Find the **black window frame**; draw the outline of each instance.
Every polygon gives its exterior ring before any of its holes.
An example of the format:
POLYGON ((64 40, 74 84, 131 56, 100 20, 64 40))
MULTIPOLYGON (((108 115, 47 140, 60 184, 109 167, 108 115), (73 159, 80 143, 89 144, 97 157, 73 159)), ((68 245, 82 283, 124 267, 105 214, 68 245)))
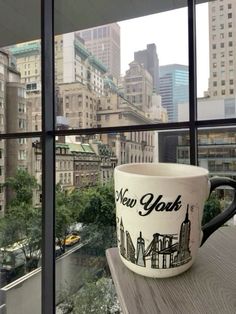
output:
POLYGON ((41 0, 41 30, 42 90, 42 131, 0 134, 0 139, 28 138, 39 137, 42 143, 42 233, 43 240, 42 245, 42 285, 41 289, 42 311, 43 314, 52 314, 56 312, 55 301, 55 243, 54 245, 55 234, 55 137, 61 135, 90 135, 108 133, 169 130, 175 130, 188 129, 190 138, 190 164, 194 165, 198 164, 197 134, 199 129, 206 127, 210 127, 231 126, 236 125, 236 118, 204 120, 197 120, 197 80, 196 57, 196 2, 193 0, 188 0, 188 29, 189 87, 189 121, 179 122, 174 122, 140 125, 109 127, 103 127, 91 128, 67 130, 56 130, 55 117, 54 80, 54 0, 41 0))

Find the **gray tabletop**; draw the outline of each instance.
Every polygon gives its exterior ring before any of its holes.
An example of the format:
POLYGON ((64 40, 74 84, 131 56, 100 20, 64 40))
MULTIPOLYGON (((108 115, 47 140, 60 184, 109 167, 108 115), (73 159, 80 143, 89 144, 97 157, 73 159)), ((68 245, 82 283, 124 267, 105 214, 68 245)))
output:
POLYGON ((193 266, 186 272, 176 277, 161 279, 154 279, 141 276, 134 273, 125 266, 120 259, 117 248, 108 249, 106 252, 108 262, 121 306, 124 314, 155 314, 160 313, 169 314, 174 313, 189 314, 193 313, 210 314, 212 313, 217 314, 236 314, 236 227, 223 227, 214 233, 199 250, 198 256, 193 266))

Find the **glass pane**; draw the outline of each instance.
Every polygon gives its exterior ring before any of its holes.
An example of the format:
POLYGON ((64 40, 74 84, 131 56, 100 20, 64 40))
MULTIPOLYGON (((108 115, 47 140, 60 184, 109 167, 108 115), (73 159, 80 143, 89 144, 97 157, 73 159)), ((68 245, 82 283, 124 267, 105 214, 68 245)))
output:
POLYGON ((171 130, 169 131, 161 131, 157 132, 158 140, 158 150, 159 162, 169 162, 174 163, 189 164, 190 162, 190 146, 189 131, 187 130, 171 130))
POLYGON ((5 306, 7 313, 27 314, 35 312, 40 314, 41 308, 41 236, 42 238, 41 225, 41 152, 39 139, 33 138, 15 138, 17 139, 0 140, 0 282, 1 288, 4 288, 4 298, 1 299, 1 306, 5 306))
MULTIPOLYGON (((96 27, 83 29, 75 29, 74 32, 61 34, 55 37, 55 75, 57 95, 57 128, 67 129, 96 128, 148 124, 178 121, 178 107, 183 103, 188 103, 189 80, 188 75, 188 55, 187 8, 183 8, 160 13, 123 21, 116 20, 112 23, 100 25, 96 27)), ((64 21, 55 21, 61 24, 63 29, 64 21)))
POLYGON ((0 127, 1 133, 11 133, 41 131, 41 53, 40 34, 41 30, 40 21, 40 1, 37 0, 32 3, 27 5, 27 9, 17 2, 8 6, 0 3, 1 29, 7 28, 3 31, 0 40, 0 127))
MULTIPOLYGON (((198 136, 198 156, 199 166, 203 167, 208 169, 211 177, 218 176, 224 177, 228 177, 235 180, 236 178, 236 133, 234 127, 230 127, 226 128, 220 128, 200 129, 198 136)), ((214 194, 211 199, 216 202, 215 197, 216 196, 220 199, 216 205, 216 210, 215 214, 217 214, 217 209, 221 211, 227 207, 231 202, 234 196, 231 187, 221 187, 216 190, 215 196, 214 194)), ((235 218, 231 219, 227 224, 236 224, 236 215, 235 218)), ((213 202, 210 208, 215 204, 213 202)))
POLYGON ((197 22, 198 54, 198 97, 203 97, 198 99, 198 120, 211 119, 224 119, 236 117, 235 92, 236 83, 235 70, 235 29, 234 24, 236 8, 236 1, 209 1, 209 3, 202 4, 197 6, 197 11, 198 15, 197 22))
POLYGON ((105 256, 105 248, 117 246, 115 227, 115 210, 113 180, 114 167, 118 164, 140 162, 152 162, 158 160, 157 132, 141 132, 105 134, 93 136, 76 136, 58 137, 56 145, 56 238, 55 244, 57 258, 56 263, 56 282, 57 292, 56 297, 58 311, 71 307, 72 313, 105 313, 107 308, 111 311, 116 309, 119 314, 119 308, 113 284, 110 277, 105 256), (100 312, 96 308, 101 309, 100 312))

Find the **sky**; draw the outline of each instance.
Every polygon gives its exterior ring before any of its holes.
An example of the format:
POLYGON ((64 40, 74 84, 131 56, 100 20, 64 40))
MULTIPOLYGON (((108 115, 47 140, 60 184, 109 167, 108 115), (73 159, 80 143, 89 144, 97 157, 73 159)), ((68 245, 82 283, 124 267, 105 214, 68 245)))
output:
MULTIPOLYGON (((146 49, 146 45, 150 43, 155 43, 159 60, 159 65, 163 65, 175 63, 186 65, 188 65, 188 34, 187 29, 188 25, 187 18, 187 9, 185 8, 147 16, 130 20, 119 22, 121 33, 121 73, 124 75, 129 63, 133 61, 135 51, 146 49)), ((206 3, 198 5, 196 10, 197 18, 197 69, 198 79, 197 83, 198 97, 203 96, 204 91, 208 90, 209 66, 209 46, 208 23, 208 4, 206 3)))

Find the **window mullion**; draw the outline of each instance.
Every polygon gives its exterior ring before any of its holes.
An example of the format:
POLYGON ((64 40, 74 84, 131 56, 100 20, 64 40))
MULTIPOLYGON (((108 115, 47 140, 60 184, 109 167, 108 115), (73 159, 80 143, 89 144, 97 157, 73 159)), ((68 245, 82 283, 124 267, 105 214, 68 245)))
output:
POLYGON ((42 314, 51 314, 55 313, 55 230, 55 153, 54 122, 55 117, 54 88, 54 0, 41 0, 41 14, 42 18, 41 25, 42 67, 42 212, 43 216, 42 225, 42 278, 42 314))
POLYGON ((190 137, 190 164, 197 165, 197 129, 196 125, 197 115, 197 86, 196 63, 196 11, 195 0, 188 0, 188 37, 189 59, 189 113, 190 131, 189 129, 190 137))

